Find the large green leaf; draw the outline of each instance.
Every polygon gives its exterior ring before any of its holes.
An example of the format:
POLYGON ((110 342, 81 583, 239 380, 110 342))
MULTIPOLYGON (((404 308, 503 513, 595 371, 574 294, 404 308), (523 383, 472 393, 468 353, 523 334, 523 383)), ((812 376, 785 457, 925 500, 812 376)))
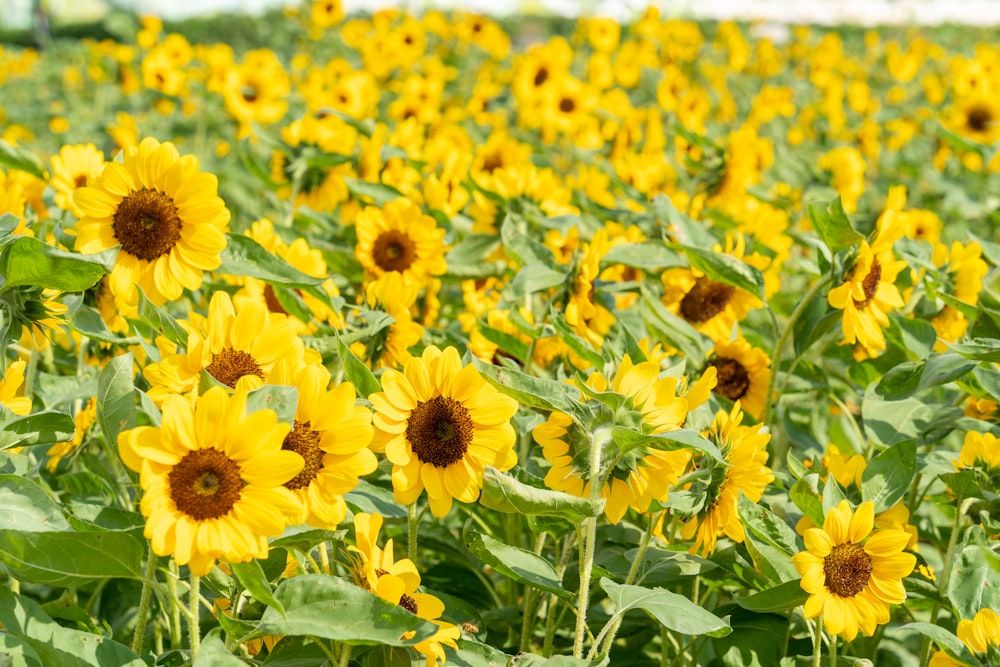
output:
POLYGON ((259 561, 253 560, 247 563, 232 563, 230 567, 233 574, 243 587, 257 600, 275 609, 281 614, 285 613, 284 607, 274 595, 267 577, 259 561))
POLYGON ((464 639, 458 639, 458 650, 449 652, 447 664, 456 667, 506 667, 511 660, 510 656, 486 644, 464 639))
POLYGON ((550 515, 561 516, 576 523, 585 518, 599 515, 602 510, 602 503, 594 504, 588 499, 526 484, 507 474, 498 471, 494 468, 486 467, 479 504, 496 511, 526 515, 550 515))
POLYGON ((746 528, 753 531, 759 538, 772 546, 781 550, 790 556, 802 550, 795 533, 785 521, 760 504, 755 503, 740 492, 738 503, 738 512, 746 528))
POLYGON ((692 266, 701 271, 711 279, 743 290, 764 300, 764 280, 760 271, 739 259, 724 253, 717 253, 709 249, 692 246, 682 246, 692 266))
POLYGON ((683 256, 675 250, 658 241, 648 241, 643 243, 628 243, 614 246, 602 259, 601 263, 606 265, 619 264, 654 272, 661 271, 666 268, 684 266, 685 262, 683 256))
POLYGON ((14 170, 25 172, 37 178, 45 180, 45 172, 43 162, 34 154, 27 151, 4 140, 0 140, 0 164, 14 170))
POLYGON ((343 180, 351 194, 356 198, 363 200, 371 200, 375 206, 383 206, 387 203, 403 196, 401 192, 395 188, 381 183, 374 183, 355 178, 345 177, 343 180))
POLYGON ((401 607, 386 601, 343 579, 325 575, 314 574, 297 576, 283 581, 275 590, 275 598, 285 607, 286 613, 283 617, 273 606, 266 609, 254 636, 272 635, 311 636, 354 644, 383 644, 393 646, 412 646, 435 633, 438 627, 420 619, 401 607), (410 638, 403 638, 411 631, 415 633, 410 638))
POLYGON ((916 444, 914 440, 907 440, 896 444, 881 452, 869 462, 862 474, 861 494, 865 501, 874 501, 876 514, 892 507, 906 494, 917 471, 916 444))
POLYGON ((487 535, 474 531, 469 531, 467 535, 467 547, 475 556, 501 574, 518 582, 567 598, 572 597, 571 593, 562 588, 561 580, 554 567, 548 561, 533 553, 501 542, 487 535))
POLYGON ((340 341, 338 347, 339 357, 345 373, 361 397, 367 398, 372 394, 382 390, 381 385, 372 372, 350 349, 347 345, 340 341))
POLYGON ((750 611, 761 613, 786 611, 804 604, 809 594, 802 589, 799 580, 792 580, 755 594, 736 598, 736 603, 741 607, 750 611))
POLYGON ((963 660, 965 664, 970 665, 976 664, 976 660, 957 636, 941 626, 923 622, 912 622, 900 627, 899 631, 913 630, 930 639, 940 648, 963 660))
POLYGON ((534 266, 547 269, 554 272, 565 273, 556 261, 552 252, 548 247, 518 229, 517 223, 508 215, 503 221, 500 228, 500 237, 507 255, 517 264, 523 267, 534 266))
POLYGON ((137 287, 139 294, 139 300, 138 313, 139 319, 151 327, 155 334, 164 335, 167 339, 180 346, 186 347, 188 342, 188 334, 180 325, 175 318, 164 309, 151 302, 141 288, 137 287))
POLYGON ((35 601, 16 595, 6 588, 0 588, 0 623, 3 627, 3 634, 14 641, 5 644, 2 653, 17 645, 26 664, 44 667, 105 667, 112 665, 119 667, 145 667, 145 663, 125 646, 103 636, 62 627, 48 616, 35 601))
POLYGON ((227 649, 221 637, 221 629, 216 628, 209 632, 201 641, 200 649, 192 667, 246 667, 246 663, 227 649))
POLYGON ((957 380, 976 367, 977 363, 956 353, 947 353, 929 357, 925 362, 905 362, 896 366, 885 373, 874 389, 874 394, 884 400, 901 400, 921 391, 957 380))
POLYGON ((840 197, 832 201, 813 202, 808 205, 807 210, 811 224, 832 254, 860 245, 864 237, 855 230, 842 205, 840 197))
POLYGON ((321 284, 324 279, 310 276, 301 272, 282 259, 270 253, 250 237, 240 234, 230 235, 226 248, 221 252, 221 264, 217 271, 227 275, 253 277, 281 285, 305 287, 321 284))
POLYGON ((689 429, 682 429, 658 434, 644 433, 622 426, 614 426, 612 430, 613 441, 627 451, 642 445, 655 449, 667 450, 692 449, 705 455, 726 466, 730 465, 719 450, 713 443, 696 432, 689 429))
POLYGON ((0 255, 0 273, 5 279, 4 289, 24 285, 56 289, 65 292, 81 292, 93 286, 114 266, 117 248, 94 254, 82 255, 58 249, 32 237, 22 236, 9 245, 0 255))
POLYGON ((955 561, 947 589, 947 595, 960 618, 972 619, 980 609, 1000 609, 1000 558, 987 547, 980 527, 976 527, 981 543, 973 543, 966 546, 959 554, 955 561))
POLYGON ((644 611, 666 628, 686 635, 705 635, 720 637, 728 635, 731 629, 727 621, 721 619, 702 607, 695 604, 684 596, 659 588, 652 589, 633 585, 620 585, 607 578, 601 578, 600 585, 607 592, 615 610, 611 620, 619 618, 630 611, 640 609, 644 611))
POLYGON ((74 419, 66 414, 54 411, 43 411, 20 417, 16 417, 0 424, 0 449, 6 449, 12 447, 72 441, 75 429, 74 419))
POLYGON ((550 379, 531 376, 519 371, 507 368, 502 368, 473 358, 473 365, 487 381, 502 392, 514 398, 524 405, 572 414, 576 413, 579 394, 578 390, 567 384, 550 379))
POLYGON ((114 447, 120 432, 135 427, 137 423, 136 410, 136 399, 134 381, 134 355, 130 352, 109 360, 98 376, 97 417, 108 443, 114 447))

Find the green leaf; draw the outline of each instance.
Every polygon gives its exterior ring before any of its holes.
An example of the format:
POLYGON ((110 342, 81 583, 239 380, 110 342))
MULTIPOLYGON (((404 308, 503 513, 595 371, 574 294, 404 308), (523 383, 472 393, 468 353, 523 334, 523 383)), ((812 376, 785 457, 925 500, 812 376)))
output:
POLYGON ((517 224, 509 214, 504 219, 500 228, 500 237, 507 255, 517 264, 523 267, 532 267, 545 268, 555 272, 565 273, 565 269, 557 263, 552 252, 549 248, 518 228, 517 224))
POLYGON ((341 578, 326 575, 306 574, 284 580, 276 587, 275 596, 287 612, 283 617, 275 608, 267 607, 253 636, 275 635, 298 636, 312 636, 355 644, 383 644, 393 646, 411 646, 433 635, 437 630, 437 626, 421 619, 395 604, 388 602, 341 578), (414 632, 411 638, 404 638, 404 633, 414 632))
POLYGON ((392 325, 395 321, 391 315, 383 312, 366 310, 363 314, 367 326, 349 332, 335 335, 305 336, 301 337, 306 346, 319 352, 324 359, 331 357, 338 353, 340 341, 347 345, 359 340, 367 340, 392 325))
POLYGON ((683 429, 656 434, 639 432, 623 426, 613 426, 612 431, 613 441, 627 451, 642 445, 661 450, 693 449, 706 455, 725 466, 729 465, 725 458, 713 443, 696 432, 689 429, 683 429))
MULTIPOLYGON (((972 619, 979 610, 985 608, 1000 609, 1000 557, 990 552, 989 548, 981 544, 972 543, 964 547, 955 561, 946 592, 959 618, 972 619)), ((982 536, 982 528, 976 526, 975 530, 982 536)))
POLYGON ((641 609, 669 630, 689 635, 707 635, 715 637, 725 636, 731 632, 729 624, 705 609, 691 602, 688 598, 660 588, 648 588, 632 585, 620 585, 607 578, 601 578, 600 585, 607 592, 615 610, 609 623, 635 609, 641 609))
POLYGON ((518 360, 523 364, 528 356, 529 345, 513 334, 502 331, 489 326, 484 321, 480 320, 477 324, 477 328, 480 334, 489 341, 498 346, 497 350, 518 360))
POLYGON ((602 503, 592 504, 588 498, 581 498, 560 492, 529 485, 501 472, 495 468, 487 466, 483 481, 482 494, 479 498, 479 504, 492 510, 509 514, 522 514, 526 516, 539 514, 564 517, 577 524, 587 517, 599 515, 603 509, 602 503))
POLYGON ((483 377, 492 385, 502 392, 514 398, 523 405, 571 414, 576 413, 579 391, 567 384, 550 379, 531 376, 516 370, 498 367, 473 357, 472 363, 483 377))
POLYGON ((671 199, 665 195, 658 195, 652 200, 650 209, 660 223, 665 222, 670 229, 670 233, 684 245, 693 245, 710 248, 719 241, 708 231, 708 226, 703 223, 692 219, 678 210, 674 205, 671 199))
POLYGON ((11 169, 27 173, 44 180, 46 179, 44 166, 42 161, 35 155, 4 140, 0 140, 0 165, 3 165, 11 169))
POLYGON ((976 660, 958 637, 941 626, 923 622, 911 622, 900 627, 899 631, 910 630, 915 631, 931 639, 940 648, 963 660, 967 665, 975 664, 976 660))
POLYGON ((233 574, 243 587, 257 600, 277 610, 279 614, 285 615, 285 610, 282 604, 273 594, 271 586, 260 564, 256 559, 246 563, 231 563, 230 566, 233 574))
POLYGON ((548 561, 533 553, 501 542, 487 535, 469 530, 466 537, 466 545, 472 554, 501 574, 516 581, 565 598, 571 598, 573 594, 563 589, 561 580, 554 567, 548 561))
POLYGON ((714 343, 685 320, 666 309, 660 300, 644 290, 640 306, 643 318, 647 325, 656 336, 670 343, 682 352, 689 360, 692 366, 699 368, 703 366, 709 351, 714 347, 714 343))
POLYGON ((500 241, 495 234, 471 234, 456 245, 444 256, 450 272, 452 265, 461 264, 479 264, 500 245, 500 241))
POLYGON ((790 556, 795 554, 802 550, 795 533, 785 521, 763 506, 753 502, 742 493, 740 493, 738 503, 738 512, 746 528, 753 531, 759 538, 772 546, 781 550, 790 556))
POLYGON ((916 444, 914 440, 907 440, 896 444, 881 452, 869 462, 862 474, 861 490, 863 500, 875 502, 875 512, 880 513, 894 506, 906 493, 917 472, 916 444))
POLYGON ((367 398, 372 394, 382 391, 381 385, 372 372, 341 340, 338 346, 338 351, 346 376, 354 386, 360 396, 367 398))
POLYGON ((114 266, 117 248, 94 254, 83 255, 60 250, 32 237, 22 236, 6 247, 0 255, 0 274, 5 277, 4 289, 24 285, 56 289, 65 292, 81 292, 93 286, 114 266))
POLYGON ((73 329, 93 340, 105 343, 124 345, 130 345, 139 344, 140 340, 138 337, 124 337, 109 330, 99 312, 95 309, 86 305, 78 305, 69 323, 73 329))
POLYGON ((809 219, 813 227, 824 243, 830 250, 832 254, 858 246, 865 238, 855 230, 842 205, 840 197, 832 201, 813 202, 808 205, 807 210, 809 219))
POLYGON ((667 268, 685 266, 684 257, 675 250, 658 241, 648 241, 643 243, 628 243, 615 246, 602 258, 601 263, 605 265, 611 265, 618 264, 636 268, 651 272, 657 272, 667 268))
POLYGON ((511 659, 510 656, 486 644, 464 639, 457 640, 458 649, 448 653, 448 664, 457 667, 506 667, 511 659))
POLYGON ((567 280, 567 272, 549 268, 536 264, 523 266, 509 286, 513 297, 517 298, 540 291, 562 286, 567 280))
POLYGON ((4 423, 0 424, 0 450, 12 447, 65 442, 72 440, 75 430, 75 424, 73 418, 64 413, 52 411, 43 411, 16 418, 4 423))
POLYGON ((279 420, 290 425, 294 425, 299 396, 297 387, 281 385, 266 385, 252 392, 247 395, 246 411, 248 415, 259 410, 268 409, 275 411, 279 420))
POLYGON ((905 362, 896 366, 885 373, 874 389, 874 394, 884 400, 901 400, 921 391, 957 380, 976 367, 977 363, 956 353, 947 353, 930 356, 925 362, 905 362))
POLYGON ((979 361, 1000 362, 1000 340, 989 338, 976 338, 971 343, 955 344, 949 344, 950 349, 959 354, 965 357, 979 361))
POLYGON ((373 183, 355 178, 345 177, 343 180, 351 194, 355 197, 362 200, 371 200, 375 206, 382 207, 387 203, 404 196, 401 192, 395 188, 381 183, 373 183))
POLYGON ((825 518, 822 502, 818 489, 819 477, 817 473, 811 473, 795 483, 789 491, 789 496, 793 503, 807 516, 811 519, 816 526, 822 526, 825 518))
POLYGON ((563 342, 575 353, 588 362, 596 368, 600 369, 604 367, 604 358, 594 350, 591 345, 574 331, 566 321, 562 314, 552 309, 551 315, 550 319, 555 329, 559 332, 563 342))
POLYGON ((732 256, 724 253, 716 253, 709 249, 692 246, 682 246, 687 255, 692 266, 701 271, 711 279, 743 290, 757 297, 763 301, 765 299, 763 277, 759 270, 732 256))
POLYGON ((789 556, 785 551, 777 548, 757 537, 753 531, 746 531, 743 544, 751 558, 756 568, 764 577, 767 581, 774 585, 778 585, 791 581, 798 580, 800 577, 789 556))
POLYGON ((217 271, 222 274, 253 277, 273 283, 295 287, 307 287, 321 284, 325 279, 310 276, 301 272, 282 259, 270 253, 250 237, 240 234, 229 235, 228 244, 221 254, 221 264, 217 271))
MULTIPOLYGON (((832 474, 827 479, 824 485, 822 495, 822 504, 824 516, 830 512, 833 508, 837 507, 842 500, 847 500, 843 490, 832 474)), ((822 521, 821 523, 816 526, 822 525, 822 521)))
POLYGON ((182 347, 186 347, 188 342, 188 334, 180 325, 175 318, 162 308, 156 305, 148 299, 141 287, 136 286, 139 294, 138 316, 140 320, 150 326, 156 334, 164 335, 169 340, 182 347))
MULTIPOLYGON (((785 639, 788 632, 789 620, 785 616, 771 613, 756 613, 735 607, 728 616, 733 632, 725 638, 713 638, 710 644, 721 662, 712 662, 719 667, 777 667, 785 651, 785 639)), ((788 652, 795 652, 790 646, 788 652)))
POLYGON ((891 445, 905 440, 916 439, 927 429, 935 417, 935 409, 922 401, 912 398, 895 401, 884 401, 870 392, 862 401, 862 413, 866 435, 882 445, 891 445))
POLYGON ((118 433, 136 427, 136 398, 133 377, 134 360, 132 352, 111 358, 98 375, 97 419, 109 444, 114 448, 117 442, 118 433))
POLYGON ((0 477, 0 531, 37 532, 69 530, 72 529, 60 510, 60 506, 34 481, 15 475, 5 474, 0 477))
POLYGON ((231 653, 226 647, 221 638, 222 629, 215 628, 202 638, 200 649, 192 667, 246 667, 246 663, 231 653))
POLYGON ((345 502, 357 511, 380 514, 384 517, 400 519, 407 516, 407 509, 394 501, 393 491, 373 484, 363 478, 359 478, 357 486, 351 491, 344 495, 345 502))
MULTIPOLYGON (((125 646, 103 636, 62 627, 50 618, 35 601, 16 595, 6 588, 0 588, 0 623, 3 627, 3 634, 12 639, 14 645, 20 645, 23 649, 25 657, 29 657, 41 665, 65 667, 101 667, 109 665, 120 667, 145 667, 145 663, 125 646)), ((10 644, 6 644, 3 652, 10 648, 10 644)))
POLYGON ((736 597, 735 601, 742 608, 758 613, 781 612, 803 605, 809 594, 802 589, 799 580, 792 580, 758 593, 742 597, 736 597))

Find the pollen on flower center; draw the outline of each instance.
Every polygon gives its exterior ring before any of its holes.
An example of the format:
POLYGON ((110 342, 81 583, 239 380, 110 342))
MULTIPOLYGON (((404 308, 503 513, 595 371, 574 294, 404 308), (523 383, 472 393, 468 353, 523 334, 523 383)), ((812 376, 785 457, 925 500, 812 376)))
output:
POLYGON ((461 460, 468 449, 474 434, 474 425, 467 409, 459 402, 445 396, 437 396, 425 402, 419 402, 412 412, 408 420, 405 434, 414 452, 421 462, 430 463, 438 467, 447 467, 461 460))
POLYGON ((112 230, 123 251, 142 260, 151 261, 170 252, 179 241, 182 224, 177 206, 172 197, 155 189, 144 188, 131 193, 120 202, 113 216, 112 230))
POLYGON ((418 613, 418 608, 416 600, 412 597, 406 594, 403 594, 398 604, 398 605, 409 611, 415 615, 418 613))
POLYGON ((855 308, 862 309, 870 304, 876 293, 881 276, 881 266, 877 259, 873 259, 871 269, 862 282, 865 298, 863 301, 854 300, 855 308))
POLYGON ((713 391, 734 401, 738 400, 746 395, 750 385, 750 377, 747 370, 739 361, 729 358, 719 358, 713 364, 717 370, 718 382, 713 391))
POLYGON ((823 566, 826 587, 831 592, 842 597, 853 597, 862 591, 870 581, 872 569, 872 562, 871 558, 860 545, 850 542, 834 546, 829 555, 825 557, 823 566))
POLYGON ((252 356, 248 352, 227 348, 218 353, 213 355, 212 362, 204 369, 218 381, 234 389, 239 378, 249 375, 255 375, 263 380, 264 376, 263 371, 252 356))
POLYGON ((384 232, 378 236, 373 245, 373 258, 376 265, 384 271, 392 271, 403 272, 411 266, 416 259, 416 248, 411 238, 403 232, 393 229, 384 232))
POLYGON ((240 466, 221 451, 211 448, 192 450, 179 461, 168 474, 170 496, 179 511, 197 520, 204 520, 217 518, 227 515, 240 498, 243 485, 240 466))
POLYGON ((324 451, 320 448, 320 436, 318 432, 311 429, 309 421, 303 422, 295 420, 293 429, 284 439, 282 449, 292 451, 300 455, 306 461, 303 469, 299 474, 284 484, 286 488, 294 490, 306 487, 311 483, 323 466, 324 451))
POLYGON ((697 324, 708 320, 723 311, 732 298, 735 292, 735 287, 703 277, 698 278, 694 286, 681 300, 679 310, 682 317, 689 322, 697 324))

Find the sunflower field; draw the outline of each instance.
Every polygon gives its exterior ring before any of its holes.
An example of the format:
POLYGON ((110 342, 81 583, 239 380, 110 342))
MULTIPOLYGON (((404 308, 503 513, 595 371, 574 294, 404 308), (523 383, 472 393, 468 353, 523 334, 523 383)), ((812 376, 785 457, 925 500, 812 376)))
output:
POLYGON ((0 47, 0 667, 497 666, 1000 666, 1000 41, 996 30, 816 28, 677 20, 650 9, 633 21, 497 19, 457 12, 345 14, 336 0, 320 0, 257 19, 248 39, 226 41, 226 19, 184 33, 150 17, 114 21, 107 36, 0 47))

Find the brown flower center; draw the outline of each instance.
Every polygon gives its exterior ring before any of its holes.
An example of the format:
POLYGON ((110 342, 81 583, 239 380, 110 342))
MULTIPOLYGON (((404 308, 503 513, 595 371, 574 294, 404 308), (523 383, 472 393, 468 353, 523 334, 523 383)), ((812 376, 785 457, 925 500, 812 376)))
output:
POLYGON ((546 67, 543 66, 538 69, 535 76, 533 80, 533 84, 537 87, 543 85, 549 78, 549 73, 546 67))
POLYGON ((496 170, 504 166, 504 162, 502 157, 499 153, 487 155, 484 159, 482 169, 483 171, 491 174, 496 170))
POLYGON ((860 545, 848 542, 834 547, 829 555, 824 558, 824 571, 827 590, 841 597, 853 597, 862 591, 870 580, 872 569, 872 562, 871 558, 860 545))
POLYGON ((323 467, 324 452, 320 446, 320 436, 318 432, 311 429, 309 421, 303 422, 296 420, 293 429, 284 439, 282 449, 295 452, 305 460, 304 470, 283 485, 287 488, 293 490, 307 487, 323 467))
POLYGON ((74 177, 74 187, 79 188, 87 185, 88 179, 87 174, 79 174, 74 177))
POLYGON ((735 287, 703 277, 700 277, 681 301, 679 310, 682 317, 689 322, 697 324, 704 322, 721 313, 732 298, 735 292, 735 287))
POLYGON ((418 607, 416 602, 414 598, 406 594, 403 594, 398 604, 398 605, 409 611, 415 615, 418 613, 418 607))
POLYGON ((142 260, 151 261, 170 252, 179 240, 182 224, 176 204, 170 196, 158 190, 144 188, 131 193, 120 202, 113 216, 112 230, 123 251, 142 260))
POLYGON ((713 364, 717 370, 717 384, 713 391, 731 400, 735 401, 745 396, 750 386, 750 377, 748 371, 739 361, 729 358, 718 358, 713 364))
POLYGON ((570 113, 574 111, 576 107, 575 101, 570 98, 562 98, 559 104, 559 110, 565 113, 570 113))
POLYGON ((854 304, 856 308, 861 309, 867 307, 875 296, 879 282, 881 278, 881 266, 877 259, 873 259, 871 269, 862 282, 865 298, 863 301, 854 300, 854 304))
POLYGON ((263 381, 264 377, 263 371, 252 356, 247 352, 230 348, 225 348, 219 354, 214 354, 211 363, 204 369, 217 380, 231 388, 235 388, 237 381, 241 378, 248 375, 255 375, 263 381))
POLYGON ((168 472, 169 493, 178 510, 197 520, 204 520, 217 518, 227 515, 241 496, 241 490, 244 485, 239 464, 219 450, 208 448, 190 451, 168 472))
POLYGON ((408 269, 414 262, 417 256, 415 242, 404 232, 393 229, 384 232, 378 236, 373 245, 373 258, 376 265, 384 271, 393 271, 402 272, 408 269))
POLYGON ((967 128, 976 132, 983 132, 987 130, 992 122, 992 114, 989 108, 982 106, 974 106, 967 112, 966 121, 967 128))
POLYGON ((422 463, 430 463, 438 467, 447 467, 461 460, 468 449, 474 434, 474 425, 467 409, 459 402, 445 396, 437 396, 426 402, 419 402, 409 416, 405 434, 413 450, 422 463))

